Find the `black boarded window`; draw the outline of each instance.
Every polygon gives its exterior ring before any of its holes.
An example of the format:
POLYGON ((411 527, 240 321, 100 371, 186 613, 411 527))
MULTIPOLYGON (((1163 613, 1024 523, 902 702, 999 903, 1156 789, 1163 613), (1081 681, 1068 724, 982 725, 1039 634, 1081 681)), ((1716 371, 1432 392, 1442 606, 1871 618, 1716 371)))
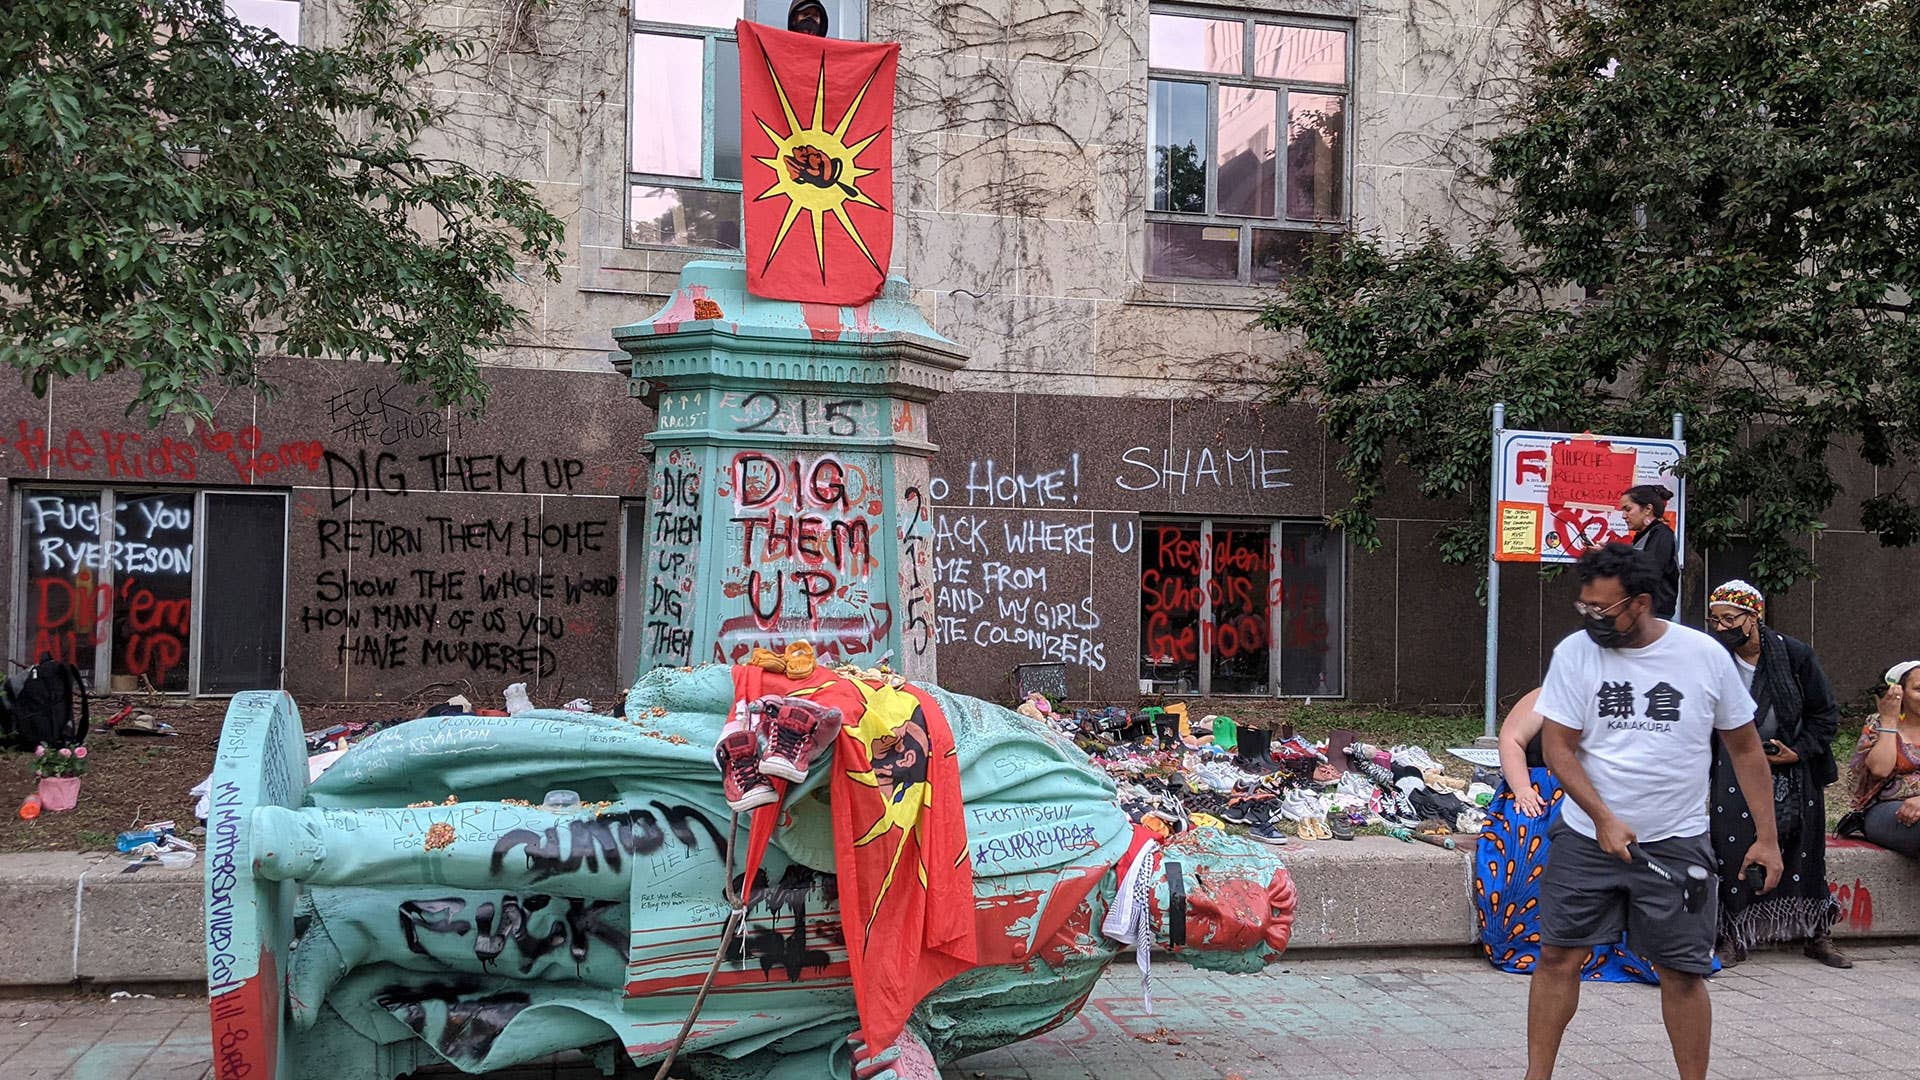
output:
POLYGON ((1318 697, 1344 694, 1344 548, 1338 535, 1319 522, 1247 522, 1200 520, 1142 522, 1140 681, 1143 690, 1151 693, 1318 697))
POLYGON ((30 487, 16 493, 18 534, 13 657, 31 663, 46 657, 75 664, 94 691, 228 694, 239 690, 280 687, 282 671, 286 506, 282 493, 30 487))

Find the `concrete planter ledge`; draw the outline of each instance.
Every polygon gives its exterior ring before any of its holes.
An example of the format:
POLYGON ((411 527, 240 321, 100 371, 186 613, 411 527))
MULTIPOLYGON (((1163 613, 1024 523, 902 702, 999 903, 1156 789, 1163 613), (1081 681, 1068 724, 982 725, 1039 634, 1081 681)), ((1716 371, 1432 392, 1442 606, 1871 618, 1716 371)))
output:
MULTIPOLYGON (((0 854, 0 942, 0 987, 62 987, 82 983, 200 982, 205 976, 201 864, 175 871, 152 865, 132 874, 123 873, 127 859, 117 854, 0 854)), ((1298 909, 1290 955, 1340 950, 1461 949, 1475 943, 1476 931, 1470 896, 1469 837, 1457 852, 1380 837, 1362 837, 1352 841, 1292 842, 1282 851, 1298 891, 1298 909)), ((1843 911, 1835 936, 1852 939, 1920 939, 1920 865, 1884 850, 1854 841, 1829 839, 1829 884, 1843 911)))

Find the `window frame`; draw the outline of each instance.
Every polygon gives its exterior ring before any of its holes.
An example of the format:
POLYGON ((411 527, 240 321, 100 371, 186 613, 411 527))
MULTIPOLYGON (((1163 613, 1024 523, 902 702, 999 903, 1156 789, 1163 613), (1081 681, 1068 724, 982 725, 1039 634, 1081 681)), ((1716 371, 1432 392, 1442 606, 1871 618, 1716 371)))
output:
POLYGON ((1237 259, 1234 279, 1179 276, 1151 272, 1150 237, 1143 237, 1143 280, 1226 286, 1270 287, 1273 283, 1253 280, 1253 245, 1255 229, 1338 237, 1351 231, 1353 199, 1355 65, 1357 48, 1357 25, 1350 20, 1206 6, 1155 3, 1149 7, 1149 19, 1155 15, 1239 22, 1242 26, 1241 75, 1154 66, 1151 56, 1151 27, 1148 36, 1147 96, 1150 122, 1154 82, 1168 82, 1204 86, 1206 95, 1206 142, 1201 154, 1205 172, 1203 213, 1152 209, 1154 176, 1150 139, 1144 192, 1146 230, 1157 224, 1237 229, 1237 259), (1275 91, 1276 107, 1275 215, 1270 218, 1219 213, 1217 145, 1221 87, 1275 91), (1289 179, 1286 164, 1287 134, 1290 99, 1294 92, 1338 95, 1343 101, 1343 125, 1341 205, 1337 217, 1318 221, 1295 220, 1286 215, 1289 179), (1262 25, 1338 31, 1343 34, 1345 79, 1341 84, 1254 76, 1256 27, 1262 25))
POLYGON ((626 178, 622 190, 623 246, 641 250, 659 250, 740 257, 744 255, 744 181, 714 179, 715 114, 717 55, 719 42, 730 42, 739 48, 734 29, 642 20, 630 14, 628 20, 626 59, 627 110, 623 172, 626 178), (640 172, 633 170, 634 131, 641 115, 635 104, 633 93, 636 37, 643 33, 658 36, 696 39, 702 41, 701 174, 699 178, 640 172), (741 249, 692 245, 648 243, 633 239, 633 189, 642 186, 692 189, 740 194, 743 241, 741 249))
MULTIPOLYGON (((287 610, 290 582, 291 495, 286 489, 225 486, 186 488, 140 483, 121 485, 39 479, 10 485, 12 497, 6 501, 12 529, 20 530, 26 499, 41 493, 93 493, 100 511, 100 542, 109 544, 120 501, 143 496, 187 494, 193 496, 193 557, 191 568, 187 688, 183 690, 158 691, 163 697, 225 699, 238 692, 207 693, 202 691, 203 607, 206 585, 205 549, 207 496, 232 495, 279 499, 282 524, 280 617, 278 621, 281 663, 277 685, 258 689, 284 688, 287 651, 287 610)), ((8 570, 8 586, 15 616, 10 622, 7 642, 10 655, 33 665, 40 658, 29 654, 27 575, 28 549, 16 543, 8 570)), ((116 643, 114 618, 107 619, 105 639, 96 643, 92 670, 81 669, 89 694, 112 695, 113 659, 116 643)), ((117 570, 110 564, 100 572, 100 582, 117 593, 117 570)))
MULTIPOLYGON (((679 252, 694 256, 715 255, 744 259, 745 208, 744 181, 714 178, 716 116, 713 104, 717 98, 716 73, 719 42, 731 42, 738 49, 737 35, 732 27, 716 27, 641 19, 628 8, 625 76, 626 112, 623 172, 625 179, 621 192, 622 247, 633 250, 679 252), (702 67, 701 176, 697 178, 634 171, 633 166, 634 133, 639 114, 633 96, 636 35, 643 33, 669 37, 695 38, 702 41, 702 67), (741 246, 736 248, 642 242, 633 239, 633 189, 644 186, 688 189, 740 195, 741 246)), ((859 38, 846 37, 837 32, 830 35, 832 40, 866 41, 869 11, 863 3, 859 10, 859 38)), ((761 0, 743 0, 743 16, 752 21, 761 0)), ((747 162, 743 147, 741 170, 745 174, 747 162)))
MULTIPOLYGON (((1199 526, 1203 565, 1194 580, 1201 600, 1195 616, 1198 645, 1196 688, 1186 691, 1152 691, 1166 697, 1218 696, 1264 700, 1345 699, 1349 692, 1347 610, 1350 588, 1348 551, 1343 531, 1327 526, 1324 521, 1305 518, 1265 518, 1230 515, 1174 515, 1142 514, 1139 520, 1141 533, 1156 525, 1199 526), (1268 693, 1214 692, 1213 687, 1213 645, 1218 633, 1209 634, 1204 628, 1213 621, 1212 557, 1216 527, 1245 530, 1266 527, 1273 560, 1268 587, 1268 693), (1284 680, 1285 581, 1284 537, 1286 528, 1319 527, 1337 546, 1337 560, 1329 558, 1329 567, 1336 572, 1340 587, 1338 631, 1339 637, 1338 689, 1324 694, 1286 692, 1284 680), (1279 602, 1274 602, 1276 582, 1280 583, 1279 602)), ((1142 682, 1148 681, 1144 619, 1138 625, 1134 647, 1142 682)), ((1143 564, 1146 550, 1143 543, 1140 548, 1143 564)))

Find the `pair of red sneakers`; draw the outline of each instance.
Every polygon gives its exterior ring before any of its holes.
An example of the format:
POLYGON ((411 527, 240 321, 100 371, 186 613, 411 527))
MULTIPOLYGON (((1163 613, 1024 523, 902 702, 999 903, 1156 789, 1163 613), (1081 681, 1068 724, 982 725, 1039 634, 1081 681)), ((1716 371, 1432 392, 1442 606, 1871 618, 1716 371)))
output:
POLYGON ((836 736, 842 712, 798 697, 770 695, 751 701, 739 701, 715 749, 715 760, 723 778, 723 790, 730 809, 739 815, 780 800, 768 777, 783 779, 796 784, 806 781, 811 757, 819 745, 836 736))

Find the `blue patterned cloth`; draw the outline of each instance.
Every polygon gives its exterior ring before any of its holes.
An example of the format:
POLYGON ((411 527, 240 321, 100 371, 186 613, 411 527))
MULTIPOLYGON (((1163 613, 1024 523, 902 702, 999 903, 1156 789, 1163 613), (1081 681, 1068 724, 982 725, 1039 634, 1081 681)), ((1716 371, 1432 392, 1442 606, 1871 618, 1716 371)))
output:
MULTIPOLYGON (((1503 780, 1487 810, 1487 825, 1480 837, 1475 851, 1473 890, 1482 947, 1491 964, 1505 972, 1530 974, 1540 957, 1539 883, 1546 867, 1549 848, 1548 830, 1559 818, 1565 796, 1553 775, 1546 768, 1533 768, 1530 775, 1547 806, 1544 815, 1531 818, 1521 813, 1503 780)), ((1626 946, 1624 938, 1618 944, 1595 947, 1583 965, 1582 978, 1589 981, 1659 983, 1652 964, 1626 946)))

